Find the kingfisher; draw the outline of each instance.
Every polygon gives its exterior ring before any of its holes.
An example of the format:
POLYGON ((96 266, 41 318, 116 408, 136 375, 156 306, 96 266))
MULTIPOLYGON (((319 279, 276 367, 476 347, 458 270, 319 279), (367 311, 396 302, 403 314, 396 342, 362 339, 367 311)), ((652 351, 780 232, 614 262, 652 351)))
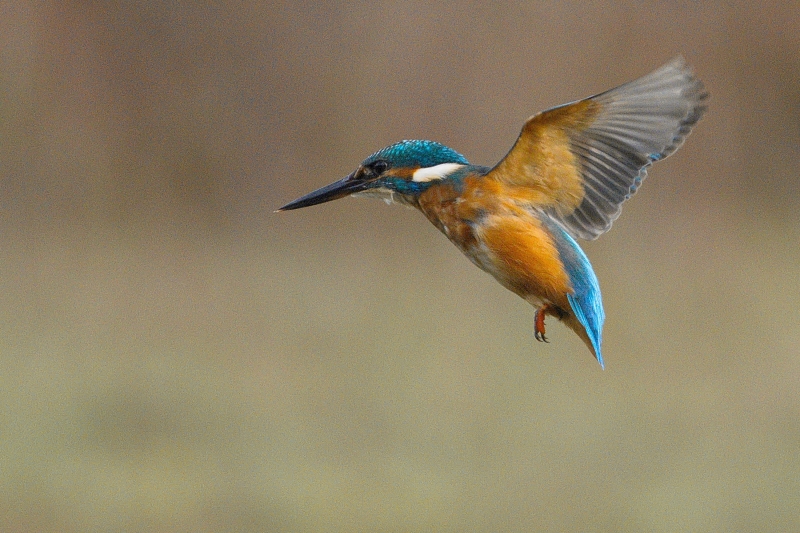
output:
POLYGON ((589 261, 576 240, 593 240, 608 230, 621 213, 621 205, 638 190, 651 164, 672 154, 679 147, 706 110, 707 91, 680 56, 650 74, 590 97, 554 107, 528 118, 514 145, 501 161, 492 167, 470 164, 464 156, 447 146, 429 140, 404 140, 381 149, 369 156, 349 175, 282 206, 280 212, 311 206, 348 196, 368 196, 416 208, 477 266, 493 276, 498 282, 534 306, 534 338, 545 343, 545 316, 560 320, 583 340, 594 357, 604 367, 601 349, 604 312, 598 280, 589 261))

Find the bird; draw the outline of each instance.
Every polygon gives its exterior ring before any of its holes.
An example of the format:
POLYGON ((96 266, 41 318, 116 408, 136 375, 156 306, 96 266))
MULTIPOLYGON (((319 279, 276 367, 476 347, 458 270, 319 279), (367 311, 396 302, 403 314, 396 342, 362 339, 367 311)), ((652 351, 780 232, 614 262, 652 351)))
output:
POLYGON ((546 342, 545 316, 555 317, 577 334, 603 369, 602 332, 605 316, 598 279, 578 240, 594 240, 608 230, 621 213, 621 205, 638 190, 650 166, 678 149, 707 109, 708 92, 682 57, 677 57, 649 74, 596 95, 551 108, 528 118, 510 151, 493 167, 470 164, 463 155, 440 143, 427 140, 403 140, 376 151, 347 176, 278 208, 279 212, 308 207, 348 196, 368 196, 416 208, 477 266, 536 308, 533 323, 535 340, 546 342))

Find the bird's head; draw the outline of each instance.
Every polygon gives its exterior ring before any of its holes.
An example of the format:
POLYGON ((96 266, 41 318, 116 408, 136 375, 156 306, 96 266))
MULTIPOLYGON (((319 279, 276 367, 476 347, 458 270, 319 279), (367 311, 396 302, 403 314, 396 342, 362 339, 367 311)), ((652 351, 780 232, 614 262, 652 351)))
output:
POLYGON ((366 158, 357 169, 343 179, 316 190, 281 207, 278 211, 285 211, 315 205, 351 195, 372 196, 402 203, 412 203, 422 192, 435 183, 452 175, 461 168, 469 164, 464 156, 445 146, 432 141, 416 140, 407 140, 393 144, 378 151, 366 158))

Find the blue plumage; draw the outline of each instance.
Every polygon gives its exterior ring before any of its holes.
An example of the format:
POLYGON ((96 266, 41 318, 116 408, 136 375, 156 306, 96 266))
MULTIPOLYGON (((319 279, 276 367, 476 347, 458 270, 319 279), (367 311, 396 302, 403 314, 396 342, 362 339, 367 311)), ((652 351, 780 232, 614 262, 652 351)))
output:
POLYGON ((350 175, 286 204, 280 210, 298 209, 352 195, 371 196, 417 208, 471 260, 505 286, 536 307, 534 338, 545 342, 545 316, 555 316, 580 337, 603 367, 601 348, 604 313, 598 280, 590 263, 575 239, 594 239, 608 230, 621 211, 622 204, 638 190, 651 164, 675 152, 705 111, 707 92, 680 57, 648 75, 592 97, 547 110, 528 119, 512 149, 492 168, 470 165, 463 155, 435 141, 407 140, 392 144, 370 155, 350 175))
POLYGON ((465 165, 469 164, 465 157, 449 147, 433 141, 421 140, 404 140, 386 147, 370 155, 361 165, 368 165, 379 160, 391 161, 394 167, 430 167, 445 163, 455 163, 465 165))
POLYGON ((559 224, 545 216, 543 221, 551 232, 553 239, 573 288, 573 294, 568 294, 567 298, 577 319, 584 327, 594 350, 597 359, 600 365, 604 367, 601 349, 603 323, 605 318, 599 282, 587 257, 578 244, 559 224))

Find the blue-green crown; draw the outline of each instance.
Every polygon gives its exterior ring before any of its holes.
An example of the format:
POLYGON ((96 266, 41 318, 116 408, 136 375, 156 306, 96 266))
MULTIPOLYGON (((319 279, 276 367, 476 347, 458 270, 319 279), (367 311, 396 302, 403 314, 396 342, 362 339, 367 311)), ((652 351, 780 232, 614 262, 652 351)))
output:
POLYGON ((386 147, 369 156, 362 164, 367 165, 378 160, 386 160, 396 167, 420 167, 424 168, 446 163, 469 164, 466 158, 462 155, 448 147, 436 142, 424 140, 404 140, 386 147))

